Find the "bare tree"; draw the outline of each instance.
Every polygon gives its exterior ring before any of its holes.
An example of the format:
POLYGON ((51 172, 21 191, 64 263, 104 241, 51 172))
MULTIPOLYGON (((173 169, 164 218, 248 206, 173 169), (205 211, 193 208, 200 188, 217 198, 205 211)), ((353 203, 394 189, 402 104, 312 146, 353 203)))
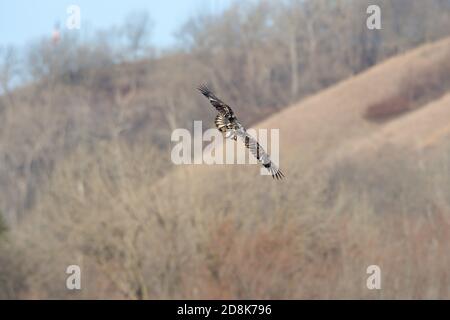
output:
POLYGON ((153 26, 153 23, 148 13, 146 12, 133 12, 128 15, 125 22, 123 29, 124 34, 126 39, 126 44, 129 51, 132 59, 135 59, 145 53, 149 46, 149 41, 151 30, 153 26))
POLYGON ((12 95, 10 91, 13 82, 18 73, 18 69, 19 63, 16 49, 11 46, 8 47, 0 47, 0 95, 2 92, 7 95, 11 103, 14 103, 12 95))

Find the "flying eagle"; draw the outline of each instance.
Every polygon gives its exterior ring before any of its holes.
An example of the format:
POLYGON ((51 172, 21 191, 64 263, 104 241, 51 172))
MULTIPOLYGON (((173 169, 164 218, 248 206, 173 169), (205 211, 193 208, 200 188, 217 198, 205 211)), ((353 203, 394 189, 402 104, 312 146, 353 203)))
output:
POLYGON ((269 156, 256 140, 250 135, 237 119, 232 109, 218 98, 215 95, 206 85, 202 85, 197 88, 204 96, 208 98, 210 102, 218 112, 214 122, 219 131, 225 134, 226 138, 231 138, 235 140, 239 137, 242 139, 245 145, 253 155, 270 173, 274 179, 282 179, 284 176, 277 166, 271 161, 269 156))

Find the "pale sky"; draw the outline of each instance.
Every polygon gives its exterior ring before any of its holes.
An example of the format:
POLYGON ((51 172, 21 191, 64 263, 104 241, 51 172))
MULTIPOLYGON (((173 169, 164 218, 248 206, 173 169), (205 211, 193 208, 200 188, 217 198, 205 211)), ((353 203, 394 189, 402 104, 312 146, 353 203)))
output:
POLYGON ((126 0, 41 0, 37 1, 29 0, 0 0, 0 46, 4 45, 25 46, 29 41, 45 36, 50 36, 56 22, 60 24, 61 28, 65 28, 65 23, 68 16, 66 10, 69 5, 78 5, 81 10, 81 29, 70 31, 89 33, 99 29, 104 29, 121 25, 128 14, 139 10, 146 10, 154 23, 151 40, 153 44, 161 48, 166 48, 175 43, 173 33, 190 17, 200 12, 219 13, 227 8, 234 0, 126 0))

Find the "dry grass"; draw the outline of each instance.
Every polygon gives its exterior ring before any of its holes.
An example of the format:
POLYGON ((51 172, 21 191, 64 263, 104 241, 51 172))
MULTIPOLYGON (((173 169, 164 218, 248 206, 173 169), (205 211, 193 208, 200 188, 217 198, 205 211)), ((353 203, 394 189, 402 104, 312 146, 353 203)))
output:
POLYGON ((381 102, 375 104, 368 107, 365 117, 370 120, 375 121, 385 120, 399 115, 406 112, 410 111, 411 107, 411 103, 408 97, 404 94, 397 96, 391 97, 381 102))
POLYGON ((425 68, 412 68, 404 77, 398 91, 394 95, 385 97, 381 100, 369 105, 364 115, 367 120, 374 121, 381 121, 390 119, 424 106, 429 102, 437 99, 450 90, 450 51, 445 50, 441 61, 425 68))

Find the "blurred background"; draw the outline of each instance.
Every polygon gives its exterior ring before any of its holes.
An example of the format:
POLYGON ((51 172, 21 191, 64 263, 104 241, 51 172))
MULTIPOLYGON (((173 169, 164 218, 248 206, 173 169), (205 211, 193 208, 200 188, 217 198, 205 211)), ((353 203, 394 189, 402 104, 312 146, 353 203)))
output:
POLYGON ((46 0, 36 4, 24 1, 0 2, 0 299, 211 299, 450 298, 450 0, 276 0, 108 1, 78 1, 79 28, 68 28, 77 22, 67 2, 46 0), (223 100, 231 105, 247 127, 280 129, 280 161, 286 179, 280 182, 259 174, 259 166, 174 166, 170 159, 172 130, 192 127, 194 119, 213 126, 214 110, 195 88, 202 83, 209 83, 223 100), (75 264, 82 268, 81 290, 66 289, 66 267, 75 264), (379 265, 382 277, 382 290, 369 290, 366 286, 367 266, 379 265), (381 30, 367 29, 368 5, 381 7, 381 30))

